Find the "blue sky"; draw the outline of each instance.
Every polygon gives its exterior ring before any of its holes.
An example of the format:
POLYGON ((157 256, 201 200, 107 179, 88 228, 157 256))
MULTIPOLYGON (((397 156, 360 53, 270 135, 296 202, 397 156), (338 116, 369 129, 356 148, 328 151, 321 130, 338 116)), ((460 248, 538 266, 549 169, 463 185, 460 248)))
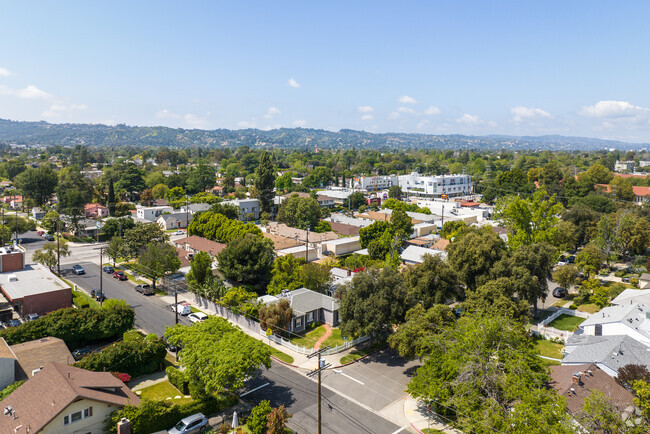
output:
POLYGON ((648 54, 650 2, 550 1, 306 1, 61 1, 0 2, 0 117, 9 119, 167 126, 189 128, 267 128, 300 126, 336 130, 343 128, 437 134, 563 134, 650 143, 650 58, 648 54))

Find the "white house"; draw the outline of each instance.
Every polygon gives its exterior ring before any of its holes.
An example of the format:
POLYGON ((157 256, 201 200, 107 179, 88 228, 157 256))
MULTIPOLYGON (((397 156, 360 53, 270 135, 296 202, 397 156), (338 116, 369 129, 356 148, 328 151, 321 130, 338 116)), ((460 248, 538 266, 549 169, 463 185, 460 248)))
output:
POLYGON ((412 245, 410 245, 402 252, 401 257, 402 261, 406 264, 421 264, 424 260, 425 255, 438 256, 444 259, 447 257, 447 253, 443 251, 426 248, 412 245))
POLYGON ((635 302, 631 300, 628 304, 609 306, 592 315, 583 322, 579 327, 583 335, 594 336, 603 336, 626 335, 650 347, 650 310, 647 305, 635 302))
POLYGON ((211 207, 212 205, 205 203, 195 203, 187 205, 181 206, 180 211, 182 212, 186 212, 186 211, 189 207, 189 213, 193 215, 194 214, 199 212, 208 211, 211 207))
POLYGON ((253 218, 256 220, 260 218, 260 201, 257 199, 237 199, 221 202, 224 205, 233 205, 239 208, 239 215, 241 220, 245 220, 248 215, 252 214, 253 218))
POLYGON ((395 185, 398 185, 398 177, 394 175, 388 175, 384 176, 379 176, 361 177, 355 178, 348 180, 348 186, 357 189, 363 189, 369 191, 385 190, 395 185))
POLYGON ((165 214, 160 215, 156 221, 163 231, 169 230, 180 229, 186 229, 191 222, 193 218, 192 214, 188 214, 184 212, 177 213, 165 214))
POLYGON ((160 216, 165 213, 169 213, 173 212, 173 207, 169 206, 146 207, 142 206, 138 206, 136 209, 136 216, 140 219, 147 220, 145 221, 155 222, 158 218, 160 216))
POLYGON ((470 176, 460 174, 433 176, 425 176, 413 171, 411 174, 398 176, 399 185, 404 193, 408 195, 420 196, 439 197, 445 195, 452 197, 468 195, 472 193, 473 185, 470 176))

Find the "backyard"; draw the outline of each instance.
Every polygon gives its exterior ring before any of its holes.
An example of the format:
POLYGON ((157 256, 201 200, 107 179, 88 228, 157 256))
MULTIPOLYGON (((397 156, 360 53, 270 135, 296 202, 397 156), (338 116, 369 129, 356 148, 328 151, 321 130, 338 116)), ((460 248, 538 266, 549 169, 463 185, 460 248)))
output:
POLYGON ((153 400, 158 400, 162 401, 169 400, 174 403, 183 404, 192 401, 192 399, 184 397, 182 393, 168 381, 166 380, 136 391, 136 393, 142 398, 147 398, 153 400))
POLYGON ((562 359, 563 355, 562 351, 564 347, 564 345, 539 337, 534 339, 534 345, 536 349, 540 352, 540 355, 556 359, 562 359))
POLYGON ((585 321, 585 318, 564 314, 563 314, 558 317, 549 323, 548 326, 560 330, 572 332, 575 331, 582 322, 585 321))

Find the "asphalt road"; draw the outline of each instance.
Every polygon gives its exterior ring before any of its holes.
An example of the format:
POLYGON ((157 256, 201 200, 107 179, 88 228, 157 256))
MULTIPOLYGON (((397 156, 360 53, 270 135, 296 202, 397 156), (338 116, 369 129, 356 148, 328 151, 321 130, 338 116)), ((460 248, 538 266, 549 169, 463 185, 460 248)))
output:
POLYGON ((392 349, 383 349, 355 363, 336 370, 327 370, 323 375, 323 383, 349 397, 376 411, 380 411, 406 395, 405 390, 409 381, 415 373, 419 363, 415 361, 407 362, 392 349))
MULTIPOLYGON (((99 265, 88 262, 80 263, 87 274, 82 275, 75 275, 72 271, 72 265, 65 265, 62 269, 62 274, 66 279, 84 289, 89 293, 92 289, 99 289, 99 275, 103 273, 103 290, 106 297, 111 298, 123 299, 133 308, 136 314, 135 326, 149 333, 154 333, 159 336, 163 336, 166 326, 173 326, 175 322, 175 313, 169 309, 169 304, 164 302, 161 298, 155 295, 145 296, 135 291, 135 285, 129 281, 119 281, 109 274, 101 272, 99 265)), ((179 315, 179 323, 187 325, 191 323, 184 317, 179 315)))
MULTIPOLYGON (((262 400, 268 399, 273 407, 284 405, 292 416, 287 426, 300 434, 317 433, 317 383, 309 379, 306 374, 301 374, 274 362, 270 370, 264 370, 259 377, 251 380, 247 390, 253 390, 260 386, 267 385, 242 397, 244 401, 254 406, 262 400)), ((401 428, 385 419, 359 406, 322 386, 322 433, 344 433, 350 434, 363 433, 385 433, 389 434, 397 431, 401 428)))

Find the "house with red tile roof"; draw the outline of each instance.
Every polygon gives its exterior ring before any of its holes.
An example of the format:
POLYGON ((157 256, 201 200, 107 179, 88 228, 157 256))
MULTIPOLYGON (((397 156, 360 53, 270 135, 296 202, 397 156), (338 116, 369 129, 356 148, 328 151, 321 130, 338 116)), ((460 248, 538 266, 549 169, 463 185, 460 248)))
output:
MULTIPOLYGON (((639 204, 650 200, 650 187, 642 186, 633 186, 632 188, 635 195, 635 202, 639 204)), ((594 188, 599 189, 607 193, 611 193, 612 191, 611 185, 607 184, 596 184, 594 188)))
POLYGON ((103 218, 109 216, 109 209, 105 206, 95 203, 93 203, 84 205, 84 216, 87 218, 103 218))

